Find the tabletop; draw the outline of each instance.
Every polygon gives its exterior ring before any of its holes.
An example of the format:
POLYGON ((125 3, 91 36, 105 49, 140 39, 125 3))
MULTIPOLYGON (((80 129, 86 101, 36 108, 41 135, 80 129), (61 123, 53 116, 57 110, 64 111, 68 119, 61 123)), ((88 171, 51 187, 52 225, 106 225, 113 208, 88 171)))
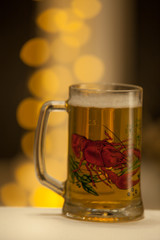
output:
POLYGON ((13 207, 0 207, 0 239, 3 240, 52 240, 83 240, 95 240, 106 239, 113 240, 111 239, 126 240, 131 239, 142 240, 160 240, 160 210, 145 210, 145 215, 144 219, 138 221, 134 221, 126 223, 112 223, 92 222, 88 222, 69 219, 63 216, 60 209, 49 208, 13 207))

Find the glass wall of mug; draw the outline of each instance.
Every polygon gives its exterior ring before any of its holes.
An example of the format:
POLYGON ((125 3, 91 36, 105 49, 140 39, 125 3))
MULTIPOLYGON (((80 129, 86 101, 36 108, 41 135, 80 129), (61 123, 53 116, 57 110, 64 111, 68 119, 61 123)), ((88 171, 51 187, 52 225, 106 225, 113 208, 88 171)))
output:
MULTIPOLYGON (((63 212, 66 216, 83 220, 104 221, 124 221, 141 218, 143 215, 143 206, 141 197, 140 178, 141 152, 142 102, 142 91, 141 87, 121 84, 83 84, 79 85, 74 85, 70 87, 70 97, 63 107, 69 114, 69 132, 68 155, 68 176, 65 184, 58 185, 58 193, 64 196, 65 202, 63 208, 63 212)), ((56 108, 56 102, 53 102, 53 107, 56 108)))

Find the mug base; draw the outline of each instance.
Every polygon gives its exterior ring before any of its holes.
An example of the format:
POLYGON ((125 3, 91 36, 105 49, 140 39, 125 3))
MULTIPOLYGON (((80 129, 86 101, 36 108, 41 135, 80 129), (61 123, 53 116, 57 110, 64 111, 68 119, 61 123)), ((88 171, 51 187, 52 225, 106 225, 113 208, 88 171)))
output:
POLYGON ((126 207, 117 209, 102 209, 86 208, 79 206, 75 206, 71 204, 65 203, 63 209, 63 213, 66 217, 79 220, 86 221, 106 222, 125 222, 143 219, 143 213, 144 211, 142 202, 138 203, 140 204, 134 205, 130 205, 126 207))

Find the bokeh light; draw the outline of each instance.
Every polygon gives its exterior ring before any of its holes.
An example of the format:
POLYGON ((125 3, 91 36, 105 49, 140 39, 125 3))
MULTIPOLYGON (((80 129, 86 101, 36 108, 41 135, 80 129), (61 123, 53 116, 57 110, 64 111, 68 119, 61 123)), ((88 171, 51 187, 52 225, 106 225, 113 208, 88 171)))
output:
POLYGON ((45 100, 63 100, 68 98, 68 87, 74 82, 71 73, 68 68, 62 65, 55 64, 52 68, 46 68, 38 70, 32 75, 31 76, 28 83, 28 87, 31 93, 36 96, 45 100))
POLYGON ((28 132, 23 135, 21 139, 21 147, 23 151, 24 154, 31 159, 33 159, 33 155, 34 143, 35 131, 30 131, 32 132, 28 132))
POLYGON ((34 164, 29 162, 24 162, 26 163, 21 163, 16 169, 14 173, 15 177, 16 180, 19 185, 24 189, 28 191, 34 190, 35 189, 40 185, 36 177, 35 171, 34 164))
POLYGON ((20 52, 20 57, 23 62, 28 65, 34 67, 40 66, 46 62, 48 60, 50 53, 48 42, 43 38, 35 38, 28 40, 23 46, 20 52))
MULTIPOLYGON (((34 152, 34 145, 35 131, 30 131, 32 132, 28 132, 23 135, 21 141, 21 147, 23 151, 24 154, 29 158, 33 160, 34 154, 33 156, 34 152)), ((46 144, 46 150, 45 148, 46 155, 50 155, 48 154, 52 153, 52 146, 50 136, 46 136, 46 140, 45 138, 46 144)))
POLYGON ((42 12, 37 18, 36 22, 38 26, 42 29, 47 32, 54 33, 58 31, 59 31, 63 30, 66 24, 67 18, 67 12, 65 10, 61 9, 54 8, 50 8, 42 12))
POLYGON ((73 0, 72 2, 72 6, 73 10, 77 15, 78 16, 83 19, 88 19, 92 18, 96 16, 100 13, 102 6, 100 1, 98 0, 73 0))
POLYGON ((27 194, 25 190, 22 187, 15 183, 6 183, 8 184, 4 184, 1 188, 1 192, 0 190, 1 196, 1 200, 4 205, 9 206, 24 206, 28 204, 27 199, 27 194))
POLYGON ((105 67, 104 69, 104 64, 101 59, 93 55, 84 55, 80 57, 79 57, 76 61, 74 65, 74 71, 76 76, 80 81, 85 82, 95 82, 101 80, 102 76, 103 78, 105 67))
MULTIPOLYGON (((21 146, 23 153, 27 156, 29 161, 18 164, 14 172, 14 177, 17 183, 9 183, 3 186, 1 190, 2 202, 6 205, 11 206, 15 205, 20 206, 28 205, 42 207, 62 207, 64 201, 63 198, 47 188, 40 186, 35 174, 34 164, 29 160, 33 160, 33 154, 35 130, 37 123, 41 106, 47 100, 64 100, 68 99, 68 90, 69 86, 76 83, 76 79, 72 76, 72 69, 79 82, 93 82, 98 81, 102 78, 104 71, 104 65, 101 59, 93 55, 84 55, 79 58, 80 48, 90 40, 91 36, 91 27, 84 21, 97 16, 101 10, 101 2, 98 0, 72 0, 70 8, 49 8, 42 11, 36 18, 36 23, 43 34, 47 33, 44 38, 40 37, 33 38, 27 41, 22 47, 20 53, 21 60, 27 65, 33 67, 38 67, 29 78, 28 85, 28 89, 33 96, 25 99, 21 101, 17 109, 17 120, 20 126, 28 131, 21 137, 21 146)), ((61 181, 65 181, 67 174, 67 161, 68 139, 68 116, 66 112, 52 112, 49 116, 46 137, 44 143, 44 150, 47 172, 52 176, 61 181)))
POLYGON ((65 32, 61 34, 61 38, 64 43, 72 47, 79 47, 85 44, 89 39, 91 34, 91 30, 87 24, 82 24, 80 28, 77 30, 71 33, 67 33, 65 32))
POLYGON ((80 28, 82 24, 82 20, 70 9, 51 8, 44 11, 37 17, 36 22, 39 27, 43 30, 50 33, 63 32, 72 32, 80 28))
POLYGON ((59 89, 59 79, 51 68, 47 68, 45 69, 41 69, 36 71, 30 78, 28 82, 28 87, 31 93, 36 96, 43 99, 47 100, 51 100, 54 99, 54 95, 59 89))
MULTIPOLYGON (((51 145, 51 148, 50 148, 52 152, 50 154, 56 159, 67 159, 68 141, 68 131, 67 127, 64 126, 64 127, 55 128, 51 130, 49 128, 49 131, 47 133, 46 139, 49 138, 49 141, 51 145)), ((46 147, 47 143, 47 141, 45 144, 46 147)))
POLYGON ((60 87, 59 92, 58 90, 55 94, 56 99, 60 100, 64 100, 68 99, 69 87, 71 85, 76 82, 73 79, 71 72, 68 68, 62 65, 55 64, 53 68, 53 70, 56 75, 57 76, 60 87))
POLYGON ((9 174, 7 174, 9 168, 8 167, 8 162, 6 161, 2 161, 1 159, 0 164, 0 184, 2 185, 6 180, 10 178, 9 174))
POLYGON ((66 32, 73 33, 78 30, 80 29, 83 24, 82 18, 81 20, 77 15, 76 15, 72 9, 68 8, 69 9, 66 9, 67 16, 67 20, 62 32, 66 32))
POLYGON ((66 126, 68 117, 66 112, 53 112, 49 115, 48 124, 50 126, 57 127, 61 126, 59 127, 64 127, 65 124, 66 126))
POLYGON ((63 159, 56 159, 53 154, 53 156, 51 157, 47 157, 45 163, 46 161, 46 170, 49 175, 63 182, 66 181, 67 175, 67 158, 64 157, 63 159))
POLYGON ((51 53, 53 57, 54 60, 61 63, 69 63, 73 61, 77 56, 79 52, 79 49, 74 47, 69 46, 62 41, 61 38, 56 38, 58 39, 55 39, 51 45, 51 53))
POLYGON ((17 109, 17 120, 20 126, 24 128, 25 129, 34 129, 36 128, 39 115, 40 110, 43 103, 43 101, 35 100, 37 99, 31 98, 30 97, 21 101, 17 109))
POLYGON ((31 194, 30 198, 30 202, 31 206, 42 207, 52 207, 59 208, 63 206, 63 202, 64 202, 63 198, 54 192, 48 189, 43 187, 39 187, 31 194))

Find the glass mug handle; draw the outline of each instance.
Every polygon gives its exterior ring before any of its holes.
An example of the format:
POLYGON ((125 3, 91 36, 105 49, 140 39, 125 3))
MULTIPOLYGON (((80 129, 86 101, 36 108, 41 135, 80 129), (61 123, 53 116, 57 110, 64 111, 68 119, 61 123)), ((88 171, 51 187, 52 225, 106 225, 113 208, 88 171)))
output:
POLYGON ((67 112, 66 102, 64 101, 49 101, 44 104, 41 109, 38 122, 36 131, 35 136, 34 151, 35 167, 37 176, 41 183, 63 197, 64 195, 64 183, 59 181, 56 179, 47 174, 47 173, 45 165, 45 160, 44 153, 43 149, 46 131, 46 130, 48 119, 50 112, 55 111, 65 111, 67 112))

